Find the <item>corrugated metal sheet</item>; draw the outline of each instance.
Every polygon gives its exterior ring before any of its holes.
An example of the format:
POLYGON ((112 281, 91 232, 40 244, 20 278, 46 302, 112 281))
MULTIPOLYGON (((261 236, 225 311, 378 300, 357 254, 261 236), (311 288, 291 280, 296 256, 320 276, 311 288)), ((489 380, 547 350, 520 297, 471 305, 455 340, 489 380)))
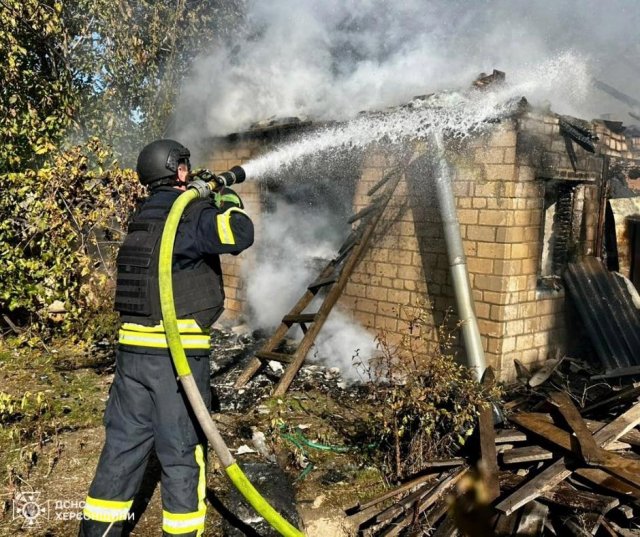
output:
POLYGON ((569 292, 586 327, 590 339, 601 361, 607 372, 622 368, 626 368, 640 365, 640 311, 635 304, 626 279, 614 272, 609 272, 596 258, 590 257, 579 263, 569 264, 563 276, 569 292))

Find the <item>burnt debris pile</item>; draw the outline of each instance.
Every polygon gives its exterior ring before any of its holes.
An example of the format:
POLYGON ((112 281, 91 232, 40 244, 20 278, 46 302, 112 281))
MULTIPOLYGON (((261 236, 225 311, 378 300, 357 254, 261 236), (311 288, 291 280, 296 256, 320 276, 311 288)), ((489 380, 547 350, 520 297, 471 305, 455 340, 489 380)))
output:
POLYGON ((462 457, 426 463, 424 470, 401 485, 377 497, 348 507, 345 513, 361 535, 463 535, 484 536, 523 535, 626 536, 637 535, 640 527, 640 416, 640 383, 615 386, 592 377, 594 372, 588 364, 574 359, 550 360, 534 375, 518 363, 518 383, 509 389, 498 420, 486 418, 495 412, 488 408, 483 418, 482 412, 472 442, 461 453, 462 457))

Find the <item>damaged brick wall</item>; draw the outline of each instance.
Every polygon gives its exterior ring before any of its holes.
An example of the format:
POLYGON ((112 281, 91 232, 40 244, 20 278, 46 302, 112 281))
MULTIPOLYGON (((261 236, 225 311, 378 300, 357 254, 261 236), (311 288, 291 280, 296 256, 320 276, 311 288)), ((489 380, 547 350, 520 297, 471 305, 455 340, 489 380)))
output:
MULTIPOLYGON (((567 210, 571 221, 565 225, 565 254, 557 257, 570 262, 586 255, 596 255, 603 216, 604 192, 602 188, 603 154, 627 157, 624 140, 602 123, 593 124, 565 118, 584 128, 595 130, 600 138, 594 155, 566 138, 556 115, 525 112, 501 122, 489 135, 473 138, 446 150, 452 171, 457 210, 482 339, 488 363, 494 366, 502 380, 515 378, 514 358, 528 365, 564 354, 573 343, 568 326, 573 326, 561 278, 563 261, 556 261, 551 275, 543 270, 546 255, 559 249, 548 247, 562 220, 548 211, 554 201, 552 185, 563 185, 560 191, 572 193, 567 210)), ((371 247, 352 275, 338 305, 375 334, 384 331, 389 342, 396 345, 404 335, 412 332, 420 352, 426 355, 447 343, 437 328, 444 325, 457 336, 454 299, 440 217, 431 180, 431 166, 424 157, 407 171, 386 211, 371 247), (411 322, 422 308, 426 313, 427 325, 419 327, 411 322)), ((365 156, 353 204, 354 213, 370 204, 366 192, 399 164, 402 157, 379 148, 365 156)), ((244 162, 280 140, 239 137, 222 142, 209 165, 218 172, 244 162)), ((236 316, 245 310, 241 262, 251 264, 252 253, 225 260, 224 268, 227 287, 227 318, 236 316)), ((259 222, 262 205, 260 184, 248 182, 237 187, 255 221, 259 222)), ((426 148, 416 144, 416 152, 426 154, 426 148)))

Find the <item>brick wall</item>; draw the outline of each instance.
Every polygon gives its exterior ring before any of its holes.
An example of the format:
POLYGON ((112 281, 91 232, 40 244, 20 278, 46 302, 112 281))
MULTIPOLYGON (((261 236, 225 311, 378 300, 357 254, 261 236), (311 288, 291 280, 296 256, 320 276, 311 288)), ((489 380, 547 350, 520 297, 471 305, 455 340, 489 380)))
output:
MULTIPOLYGON (((495 367, 500 378, 507 380, 515 377, 514 358, 529 366, 566 352, 572 343, 566 325, 572 310, 566 306, 564 288, 542 285, 540 280, 544 241, 545 191, 551 181, 567 181, 575 185, 573 236, 575 241, 573 256, 595 255, 601 215, 603 155, 628 157, 624 139, 608 130, 605 124, 595 124, 600 139, 595 156, 573 143, 576 160, 574 169, 556 116, 525 113, 501 123, 491 133, 448 148, 446 156, 451 168, 457 211, 482 340, 488 363, 495 367)), ((456 323, 454 291, 451 284, 443 232, 432 179, 434 172, 424 147, 416 143, 414 150, 415 161, 404 173, 395 195, 384 213, 370 247, 352 275, 338 305, 351 312, 358 321, 374 333, 385 332, 388 343, 396 344, 408 334, 415 336, 418 352, 426 355, 452 343, 460 350, 456 323), (422 324, 412 323, 422 311, 422 324)), ((365 157, 353 202, 354 213, 369 205, 368 190, 401 163, 402 158, 378 146, 365 157)), ((220 147, 209 164, 218 172, 240 164, 270 146, 271 140, 232 140, 220 147)), ((227 316, 237 316, 245 308, 242 274, 252 259, 250 251, 237 258, 225 259, 224 268, 227 285, 227 316)), ((259 237, 261 202, 260 184, 248 182, 237 187, 256 223, 259 237)))
MULTIPOLYGON (((580 223, 580 255, 593 254, 598 215, 599 190, 596 184, 602 165, 601 160, 576 146, 577 170, 573 170, 556 118, 526 114, 501 125, 491 134, 450 149, 447 156, 452 169, 457 211, 481 335, 488 363, 494 366, 502 379, 514 378, 514 357, 529 365, 566 351, 567 345, 564 290, 541 290, 538 284, 543 236, 543 209, 545 180, 551 178, 581 181, 581 196, 579 202, 585 213, 580 223)), ((341 300, 342 305, 353 310, 356 318, 373 331, 385 331, 390 342, 398 342, 408 331, 422 304, 426 304, 427 324, 418 335, 425 339, 424 350, 430 352, 451 342, 444 334, 453 331, 454 349, 459 331, 456 326, 455 306, 441 222, 431 178, 433 174, 429 163, 415 164, 405 175, 391 205, 383 216, 383 231, 354 273, 341 300)), ((365 160, 359 190, 354 203, 355 211, 367 205, 366 191, 394 167, 396 162, 378 150, 365 160)))

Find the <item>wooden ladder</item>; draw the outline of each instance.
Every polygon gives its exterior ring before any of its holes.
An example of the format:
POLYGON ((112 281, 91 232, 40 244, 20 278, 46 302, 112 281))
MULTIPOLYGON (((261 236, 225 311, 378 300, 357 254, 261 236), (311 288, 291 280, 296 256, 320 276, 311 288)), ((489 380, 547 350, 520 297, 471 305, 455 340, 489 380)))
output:
POLYGON ((239 376, 234 385, 235 388, 241 388, 257 373, 265 361, 275 360, 286 365, 285 371, 274 391, 274 395, 279 396, 285 393, 302 365, 306 356, 333 307, 339 298, 352 272, 366 250, 375 229, 404 172, 405 166, 399 166, 387 175, 368 191, 367 195, 372 196, 386 184, 384 191, 372 200, 368 206, 349 218, 348 223, 360 222, 340 247, 337 257, 331 260, 283 319, 275 331, 239 376), (299 324, 303 332, 303 336, 294 352, 290 354, 275 352, 293 324, 299 324), (322 288, 328 290, 317 313, 302 313, 322 288))

